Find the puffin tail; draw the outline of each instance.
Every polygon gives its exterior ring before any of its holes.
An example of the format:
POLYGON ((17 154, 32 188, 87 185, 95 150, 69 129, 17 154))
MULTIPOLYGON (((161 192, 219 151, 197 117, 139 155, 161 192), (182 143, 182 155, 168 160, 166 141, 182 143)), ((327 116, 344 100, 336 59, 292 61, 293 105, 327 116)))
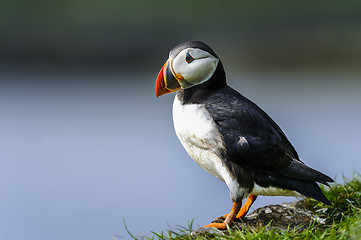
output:
POLYGON ((308 180, 293 178, 282 176, 276 176, 265 173, 259 172, 255 172, 255 183, 265 188, 270 187, 274 187, 282 189, 287 189, 295 191, 304 196, 312 198, 321 202, 327 205, 333 205, 327 198, 322 191, 320 187, 317 182, 323 183, 324 181, 328 186, 327 182, 332 182, 333 180, 325 175, 323 175, 327 178, 315 178, 318 180, 308 180))
MULTIPOLYGON (((302 193, 300 190, 301 193, 307 197, 310 197, 323 203, 331 206, 332 204, 327 198, 324 194, 319 186, 316 182, 308 182, 307 184, 303 185, 302 189, 302 193), (307 186, 308 185, 310 186, 307 186)), ((329 186, 327 182, 325 183, 322 184, 329 186)))
POLYGON ((290 178, 294 178, 302 180, 311 181, 315 181, 323 184, 327 186, 329 186, 328 182, 334 182, 334 180, 328 176, 314 169, 309 167, 306 165, 301 161, 297 159, 293 159, 291 163, 287 168, 282 170, 281 173, 282 175, 290 178))

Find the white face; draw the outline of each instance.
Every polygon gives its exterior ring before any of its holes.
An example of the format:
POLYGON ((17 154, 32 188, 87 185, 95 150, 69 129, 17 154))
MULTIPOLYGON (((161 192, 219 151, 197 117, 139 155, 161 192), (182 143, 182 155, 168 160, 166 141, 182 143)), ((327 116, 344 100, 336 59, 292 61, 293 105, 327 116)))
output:
POLYGON ((200 49, 192 48, 188 48, 183 50, 173 59, 171 59, 172 63, 172 68, 173 72, 182 88, 188 88, 198 84, 200 84, 210 79, 217 67, 219 59, 215 57, 209 53, 200 49))

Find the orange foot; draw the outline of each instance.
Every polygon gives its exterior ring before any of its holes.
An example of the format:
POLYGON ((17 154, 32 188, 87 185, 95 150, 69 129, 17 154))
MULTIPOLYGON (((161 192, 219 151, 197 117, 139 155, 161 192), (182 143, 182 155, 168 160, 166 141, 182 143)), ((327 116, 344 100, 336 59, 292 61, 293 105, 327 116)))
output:
POLYGON ((209 227, 213 227, 218 229, 221 230, 226 230, 227 228, 227 224, 223 222, 224 223, 212 223, 204 226, 205 228, 209 227))
POLYGON ((212 222, 212 223, 205 226, 203 227, 214 227, 221 230, 227 229, 227 223, 230 227, 233 223, 234 219, 240 219, 244 217, 248 212, 251 206, 254 202, 256 200, 257 196, 253 195, 249 195, 249 196, 246 202, 241 208, 238 204, 234 202, 233 205, 232 209, 230 213, 223 216, 219 217, 212 222), (216 221, 222 220, 224 219, 224 223, 219 223, 216 221))

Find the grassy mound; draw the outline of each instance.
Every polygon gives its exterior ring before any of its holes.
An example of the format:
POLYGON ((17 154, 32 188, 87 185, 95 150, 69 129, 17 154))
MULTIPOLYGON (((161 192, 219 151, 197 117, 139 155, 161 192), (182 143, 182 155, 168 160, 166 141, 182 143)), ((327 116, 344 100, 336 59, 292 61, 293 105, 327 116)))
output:
MULTIPOLYGON (((301 232, 291 228, 286 231, 281 231, 278 229, 263 227, 257 231, 253 231, 248 229, 242 230, 229 230, 227 235, 211 235, 195 236, 191 235, 193 228, 193 221, 189 222, 187 227, 178 226, 176 230, 168 231, 160 233, 153 233, 153 237, 144 239, 163 240, 167 239, 182 240, 228 239, 278 239, 361 239, 361 175, 356 175, 351 179, 344 179, 344 184, 333 183, 328 190, 324 189, 323 190, 328 199, 333 203, 333 206, 326 206, 321 203, 311 199, 306 200, 308 207, 314 214, 327 219, 325 224, 320 224, 316 222, 310 222, 310 226, 301 232)), ((130 234, 133 239, 135 238, 130 234)))

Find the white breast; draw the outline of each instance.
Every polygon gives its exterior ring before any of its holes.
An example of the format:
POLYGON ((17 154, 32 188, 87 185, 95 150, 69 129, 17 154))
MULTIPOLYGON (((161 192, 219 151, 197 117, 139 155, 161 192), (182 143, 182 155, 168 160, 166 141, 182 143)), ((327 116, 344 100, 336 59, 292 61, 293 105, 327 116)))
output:
POLYGON ((204 169, 224 182, 229 174, 223 162, 220 158, 219 148, 224 146, 221 136, 218 131, 213 120, 207 110, 201 105, 194 104, 188 105, 181 105, 177 97, 175 97, 173 108, 173 118, 175 131, 184 148, 196 163, 204 169))
POLYGON ((246 191, 247 190, 241 188, 236 180, 232 178, 224 162, 221 158, 220 149, 224 148, 224 143, 220 134, 217 129, 213 120, 208 111, 201 105, 194 104, 188 105, 182 105, 179 101, 177 97, 175 97, 173 108, 173 118, 175 130, 178 137, 184 148, 195 162, 208 172, 226 183, 231 193, 231 198, 235 199, 240 196, 243 197, 246 191))

